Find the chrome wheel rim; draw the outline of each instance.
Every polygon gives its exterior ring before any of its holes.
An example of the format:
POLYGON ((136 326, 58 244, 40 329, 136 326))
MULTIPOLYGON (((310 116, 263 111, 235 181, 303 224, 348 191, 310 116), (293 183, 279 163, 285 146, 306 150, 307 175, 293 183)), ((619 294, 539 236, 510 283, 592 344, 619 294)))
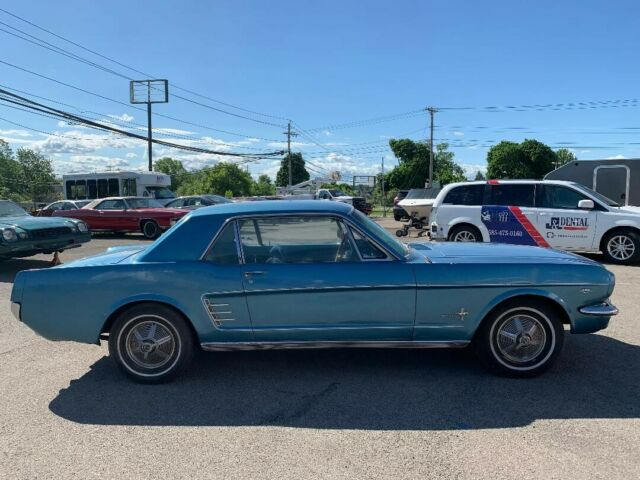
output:
POLYGON ((152 320, 138 322, 128 333, 125 339, 125 347, 127 355, 134 364, 144 369, 155 369, 160 368, 167 364, 172 358, 176 349, 177 344, 175 334, 162 323, 152 320))
POLYGON ((475 242, 476 238, 473 232, 465 230, 458 232, 454 237, 454 241, 457 242, 475 242))
POLYGON ((610 239, 607 245, 607 251, 614 259, 619 260, 627 260, 633 256, 636 248, 632 238, 625 235, 617 235, 610 239))
POLYGON ((513 363, 520 364, 530 362, 536 359, 545 348, 547 341, 547 334, 541 322, 536 318, 532 316, 524 314, 516 314, 505 321, 501 324, 496 334, 496 345, 501 355, 507 360, 513 363))

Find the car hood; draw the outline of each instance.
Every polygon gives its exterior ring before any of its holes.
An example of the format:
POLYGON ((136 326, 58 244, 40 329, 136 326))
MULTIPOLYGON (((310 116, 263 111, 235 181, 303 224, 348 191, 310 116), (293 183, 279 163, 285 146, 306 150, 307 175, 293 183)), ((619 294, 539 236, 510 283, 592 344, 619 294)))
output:
POLYGON ((0 227, 16 227, 28 231, 49 228, 70 226, 74 224, 71 220, 53 217, 34 217, 29 215, 29 216, 0 217, 0 227))
POLYGON ((144 251, 148 245, 128 245, 122 246, 112 247, 100 254, 84 258, 64 264, 53 268, 70 268, 90 266, 112 265, 125 262, 128 263, 134 259, 136 255, 144 251))
MULTIPOLYGON (((619 213, 622 213, 636 215, 640 215, 640 207, 636 206, 625 206, 620 208, 616 211, 619 213)), ((616 212, 615 208, 612 211, 616 212)))
POLYGON ((538 264, 545 263, 568 263, 599 264, 594 261, 581 256, 548 248, 503 244, 452 242, 444 243, 409 243, 412 253, 426 258, 432 263, 534 263, 538 264))

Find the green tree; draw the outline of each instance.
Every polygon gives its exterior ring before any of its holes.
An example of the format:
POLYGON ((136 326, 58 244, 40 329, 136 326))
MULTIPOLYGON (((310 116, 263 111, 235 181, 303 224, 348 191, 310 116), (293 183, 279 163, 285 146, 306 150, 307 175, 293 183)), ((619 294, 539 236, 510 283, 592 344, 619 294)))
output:
POLYGON ((163 173, 171 176, 171 188, 173 191, 177 191, 184 180, 185 175, 187 172, 181 161, 168 157, 164 157, 155 161, 154 166, 154 171, 163 173))
MULTIPOLYGON (((310 176, 305 167, 305 162, 301 153, 297 152, 291 154, 292 184, 297 184, 309 180, 310 176)), ((281 186, 285 186, 289 185, 289 155, 286 155, 281 162, 281 166, 276 175, 276 185, 281 186)))
POLYGON ((263 174, 258 177, 258 180, 254 183, 253 188, 253 194, 257 196, 266 196, 275 195, 275 187, 270 177, 265 174, 263 174))
POLYGON ((229 192, 234 196, 244 196, 251 195, 254 182, 249 173, 233 163, 222 162, 212 167, 207 167, 195 172, 190 172, 185 176, 185 180, 180 186, 178 190, 178 194, 183 195, 192 195, 209 193, 225 195, 229 192))
POLYGON ((486 180, 486 178, 482 172, 478 170, 476 173, 474 180, 479 181, 486 180))
POLYGON ((513 142, 503 141, 491 148, 487 155, 487 177, 494 179, 540 179, 547 173, 552 170, 556 159, 556 155, 550 147, 536 140, 526 139, 520 144, 513 142))
MULTIPOLYGON (((420 188, 424 186, 428 177, 430 153, 430 147, 429 142, 418 142, 408 139, 391 139, 389 145, 400 164, 387 174, 385 184, 387 189, 397 189, 420 188)), ((448 143, 437 144, 434 154, 433 172, 435 181, 439 181, 442 185, 465 180, 464 170, 454 160, 454 153, 448 150, 448 143)))
POLYGON ((18 200, 17 196, 21 194, 15 189, 19 187, 24 187, 23 183, 20 179, 21 170, 20 165, 15 159, 14 154, 8 143, 0 139, 0 198, 9 198, 18 200))
POLYGON ((573 162, 578 160, 575 154, 568 149, 562 148, 555 152, 556 156, 556 161, 553 167, 557 168, 568 163, 573 162))
POLYGON ((18 149, 14 157, 10 149, 3 147, 0 155, 3 159, 1 176, 8 181, 2 186, 7 192, 8 196, 17 200, 30 200, 36 202, 50 200, 56 186, 60 182, 56 180, 51 161, 38 152, 25 148, 18 149))

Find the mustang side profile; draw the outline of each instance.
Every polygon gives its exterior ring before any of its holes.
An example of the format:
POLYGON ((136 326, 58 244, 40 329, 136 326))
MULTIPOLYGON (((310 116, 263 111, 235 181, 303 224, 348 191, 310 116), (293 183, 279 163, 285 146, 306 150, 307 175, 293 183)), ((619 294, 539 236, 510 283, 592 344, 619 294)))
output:
POLYGON ((113 247, 104 253, 53 268, 20 272, 15 280, 11 297, 13 315, 46 339, 94 343, 107 338, 110 355, 121 370, 137 381, 150 383, 168 380, 187 367, 196 348, 208 351, 283 348, 373 347, 380 348, 433 348, 474 346, 484 364, 497 372, 513 376, 532 376, 550 368, 562 349, 565 326, 573 333, 591 333, 607 327, 610 317, 618 312, 608 301, 614 286, 614 275, 594 261, 558 251, 527 246, 457 243, 404 245, 350 205, 339 202, 297 201, 266 201, 217 205, 192 211, 152 245, 113 247))

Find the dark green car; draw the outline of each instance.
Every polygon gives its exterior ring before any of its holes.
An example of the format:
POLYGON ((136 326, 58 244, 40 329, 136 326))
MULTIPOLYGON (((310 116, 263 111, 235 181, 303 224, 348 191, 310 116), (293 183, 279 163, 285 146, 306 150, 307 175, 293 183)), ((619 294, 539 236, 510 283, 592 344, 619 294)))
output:
POLYGON ((91 236, 88 225, 83 221, 70 218, 52 217, 33 217, 18 205, 11 201, 0 199, 0 260, 16 257, 26 257, 42 253, 48 254, 77 247, 91 240, 91 236))

